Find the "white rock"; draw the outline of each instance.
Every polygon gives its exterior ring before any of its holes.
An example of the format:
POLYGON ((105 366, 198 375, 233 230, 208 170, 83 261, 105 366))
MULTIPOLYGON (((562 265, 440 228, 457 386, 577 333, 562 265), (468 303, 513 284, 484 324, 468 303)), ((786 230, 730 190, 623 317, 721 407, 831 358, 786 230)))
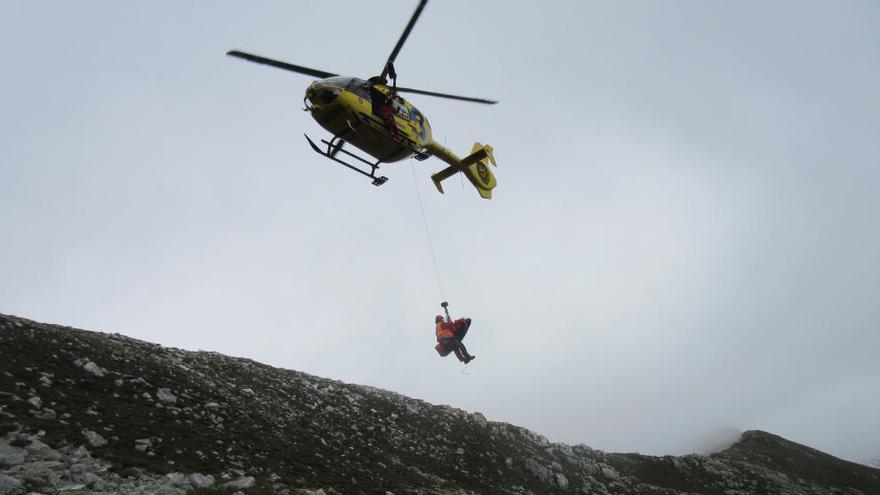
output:
POLYGON ((568 489, 569 485, 569 483, 566 477, 561 473, 555 473, 555 480, 557 485, 564 490, 568 489))
POLYGON ((156 395, 159 401, 166 403, 175 404, 177 401, 177 397, 172 393, 170 389, 166 388, 159 388, 156 395))
POLYGON ((107 440, 102 437, 101 435, 96 432, 89 430, 83 430, 82 433, 85 437, 89 444, 95 447, 99 447, 107 444, 107 440))
POLYGON ((83 367, 84 370, 95 376, 100 377, 104 377, 104 370, 99 366, 93 362, 89 360, 83 367))
POLYGON ((203 475, 199 473, 192 473, 189 477, 189 481, 191 485, 195 488, 209 488, 214 485, 215 481, 214 477, 211 475, 203 475))
POLYGON ((61 492, 70 491, 81 490, 87 487, 86 486, 85 484, 69 484, 71 485, 66 485, 58 488, 57 491, 61 492))
POLYGON ((182 473, 178 472, 173 472, 165 475, 165 478, 172 484, 176 486, 180 486, 184 485, 189 484, 189 478, 182 473))
POLYGON ((72 456, 72 460, 76 461, 81 460, 91 460, 92 458, 90 452, 85 447, 81 445, 81 446, 77 447, 71 455, 72 456))
POLYGON ((601 468, 601 472, 604 477, 617 481, 620 481, 620 475, 611 467, 604 466, 601 468))
POLYGON ((245 476, 236 480, 225 483, 219 486, 222 488, 226 488, 232 490, 239 490, 251 488, 255 485, 255 478, 250 476, 245 476))
POLYGON ((32 396, 34 397, 30 397, 27 401, 29 403, 34 407, 38 409, 42 407, 43 403, 43 402, 41 398, 37 396, 32 396))

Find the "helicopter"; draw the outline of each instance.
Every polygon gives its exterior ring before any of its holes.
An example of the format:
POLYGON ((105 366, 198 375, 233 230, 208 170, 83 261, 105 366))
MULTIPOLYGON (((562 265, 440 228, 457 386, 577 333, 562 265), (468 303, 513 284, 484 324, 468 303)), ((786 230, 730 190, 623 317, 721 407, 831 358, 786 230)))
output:
POLYGON ((432 175, 432 180, 439 192, 444 193, 441 182, 460 172, 464 174, 483 199, 490 199, 497 182, 488 165, 497 166, 491 146, 476 142, 467 157, 461 158, 447 148, 433 140, 430 126, 426 117, 399 93, 409 93, 493 105, 498 101, 453 95, 397 86, 397 75, 393 65, 395 60, 428 0, 420 1, 386 62, 381 74, 365 80, 292 64, 236 50, 228 51, 226 55, 318 78, 307 88, 303 102, 305 109, 321 126, 332 134, 331 140, 321 139, 319 147, 306 133, 306 138, 313 151, 371 179, 374 186, 383 185, 389 178, 375 174, 381 164, 397 162, 411 157, 421 162, 434 155, 449 166, 432 175), (367 154, 371 160, 343 148, 347 142, 367 154), (357 165, 345 160, 356 160, 357 165))

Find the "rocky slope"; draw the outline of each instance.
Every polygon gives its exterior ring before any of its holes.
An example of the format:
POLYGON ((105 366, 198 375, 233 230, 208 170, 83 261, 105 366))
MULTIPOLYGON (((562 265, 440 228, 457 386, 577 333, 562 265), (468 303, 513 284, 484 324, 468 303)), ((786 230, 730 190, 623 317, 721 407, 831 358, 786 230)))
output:
POLYGON ((705 493, 880 494, 880 470, 850 463, 764 432, 746 432, 732 448, 710 456, 659 457, 606 453, 581 445, 555 444, 528 430, 446 406, 439 406, 370 387, 348 384, 213 353, 167 348, 118 335, 91 332, 0 315, 0 495, 27 493, 128 493, 132 494, 233 493, 388 493, 647 494, 705 493))

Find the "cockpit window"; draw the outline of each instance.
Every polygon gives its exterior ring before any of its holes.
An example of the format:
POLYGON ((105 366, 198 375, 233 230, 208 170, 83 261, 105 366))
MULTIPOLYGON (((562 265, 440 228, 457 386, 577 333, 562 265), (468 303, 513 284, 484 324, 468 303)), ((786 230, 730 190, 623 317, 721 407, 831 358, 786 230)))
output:
POLYGON ((321 80, 320 83, 332 85, 341 87, 346 88, 351 82, 353 78, 349 77, 337 76, 321 80))
POLYGON ((366 81, 361 79, 355 78, 351 78, 346 89, 354 93, 360 97, 365 99, 369 99, 369 92, 370 84, 366 81))

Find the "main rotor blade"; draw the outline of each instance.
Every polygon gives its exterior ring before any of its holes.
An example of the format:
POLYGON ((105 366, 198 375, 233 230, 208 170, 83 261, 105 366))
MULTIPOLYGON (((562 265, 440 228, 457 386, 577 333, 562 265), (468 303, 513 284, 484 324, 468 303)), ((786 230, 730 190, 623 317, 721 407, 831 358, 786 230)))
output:
POLYGON ((445 98, 486 104, 494 104, 498 103, 497 101, 479 98, 459 96, 441 93, 427 91, 410 88, 397 87, 397 92, 411 93, 445 98))
POLYGON ((381 80, 386 80, 390 69, 398 54, 409 35, 412 29, 426 4, 428 0, 420 0, 419 4, 416 9, 389 57, 384 67, 380 77, 381 80))
POLYGON ((278 68, 311 76, 322 79, 337 76, 338 74, 331 73, 275 60, 247 53, 235 50, 230 50, 227 55, 239 58, 256 63, 268 65, 278 68))

